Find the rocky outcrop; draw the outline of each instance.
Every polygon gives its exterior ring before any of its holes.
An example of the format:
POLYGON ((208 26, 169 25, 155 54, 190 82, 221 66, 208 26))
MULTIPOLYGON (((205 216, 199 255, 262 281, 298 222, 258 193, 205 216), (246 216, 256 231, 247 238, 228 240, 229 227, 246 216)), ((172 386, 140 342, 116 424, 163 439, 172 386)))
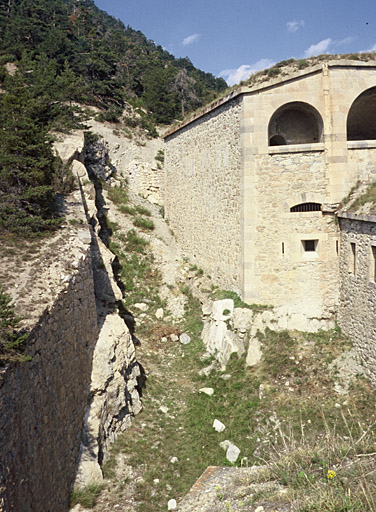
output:
POLYGON ((138 388, 138 379, 140 375, 140 370, 135 357, 134 347, 131 336, 124 322, 117 313, 106 315, 95 347, 93 361, 90 390, 91 402, 86 413, 81 445, 80 458, 75 485, 83 486, 90 482, 97 482, 103 479, 101 468, 101 464, 106 458, 111 444, 118 434, 130 426, 132 417, 142 409, 138 388))

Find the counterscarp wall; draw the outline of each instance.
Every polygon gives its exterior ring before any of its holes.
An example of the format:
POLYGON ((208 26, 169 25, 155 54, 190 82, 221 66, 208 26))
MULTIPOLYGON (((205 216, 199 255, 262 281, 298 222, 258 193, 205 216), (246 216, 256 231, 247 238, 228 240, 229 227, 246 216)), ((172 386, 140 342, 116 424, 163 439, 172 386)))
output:
POLYGON ((88 227, 80 248, 81 253, 75 273, 66 277, 66 282, 52 306, 47 309, 33 329, 27 344, 27 353, 31 355, 33 361, 9 366, 2 370, 0 377, 0 510, 20 512, 64 512, 68 510, 71 485, 75 474, 84 415, 87 407, 93 350, 98 334, 90 248, 90 233, 88 227))

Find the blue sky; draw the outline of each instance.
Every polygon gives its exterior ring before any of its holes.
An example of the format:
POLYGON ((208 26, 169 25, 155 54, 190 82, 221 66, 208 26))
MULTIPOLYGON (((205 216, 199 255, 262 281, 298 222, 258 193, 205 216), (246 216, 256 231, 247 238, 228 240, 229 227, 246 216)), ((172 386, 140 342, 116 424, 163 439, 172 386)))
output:
POLYGON ((279 61, 290 58, 302 58, 323 53, 347 53, 376 50, 376 0, 205 0, 94 0, 97 6, 137 30, 141 30, 147 38, 160 45, 177 57, 189 57, 195 66, 216 76, 221 76, 231 85, 245 79, 253 72, 270 66, 279 61))

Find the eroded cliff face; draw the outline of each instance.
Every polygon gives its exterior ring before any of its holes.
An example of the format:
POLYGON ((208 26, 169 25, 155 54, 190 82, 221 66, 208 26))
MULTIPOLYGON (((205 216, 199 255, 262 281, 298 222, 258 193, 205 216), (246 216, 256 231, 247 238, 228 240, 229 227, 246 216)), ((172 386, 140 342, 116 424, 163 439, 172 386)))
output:
MULTIPOLYGON (((112 267, 114 256, 98 236, 100 225, 97 215, 95 191, 82 160, 82 153, 84 146, 83 134, 76 134, 59 144, 57 149, 65 162, 71 162, 80 185, 71 195, 58 197, 58 203, 66 219, 65 225, 54 236, 36 249, 30 258, 21 258, 17 263, 17 275, 12 275, 7 290, 14 299, 17 313, 23 316, 22 326, 31 333, 26 343, 26 353, 32 356, 31 362, 10 364, 0 371, 0 511, 40 511, 63 512, 68 510, 72 484, 85 485, 90 481, 102 479, 101 466, 106 457, 110 443, 129 425, 134 415, 142 409, 138 388, 140 369, 136 359, 132 337, 126 324, 120 315, 122 294, 114 278, 112 267)), ((2 268, 11 268, 12 255, 2 256, 2 268)))

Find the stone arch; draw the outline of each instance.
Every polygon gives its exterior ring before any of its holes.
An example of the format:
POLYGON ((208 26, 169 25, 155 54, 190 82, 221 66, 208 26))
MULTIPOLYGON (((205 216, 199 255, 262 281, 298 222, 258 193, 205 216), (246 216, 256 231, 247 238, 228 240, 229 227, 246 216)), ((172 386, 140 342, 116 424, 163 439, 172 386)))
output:
POLYGON ((280 107, 271 117, 268 128, 268 138, 270 146, 289 144, 295 144, 316 143, 322 141, 323 125, 322 118, 320 114, 314 107, 307 103, 303 102, 291 102, 280 107))
POLYGON ((350 108, 347 119, 347 140, 351 141, 354 140, 363 140, 376 139, 376 86, 368 89, 363 92, 355 99, 350 108))
POLYGON ((305 203, 300 203, 290 207, 290 212, 295 213, 308 212, 312 212, 321 211, 322 205, 321 203, 313 202, 303 202, 305 203))

